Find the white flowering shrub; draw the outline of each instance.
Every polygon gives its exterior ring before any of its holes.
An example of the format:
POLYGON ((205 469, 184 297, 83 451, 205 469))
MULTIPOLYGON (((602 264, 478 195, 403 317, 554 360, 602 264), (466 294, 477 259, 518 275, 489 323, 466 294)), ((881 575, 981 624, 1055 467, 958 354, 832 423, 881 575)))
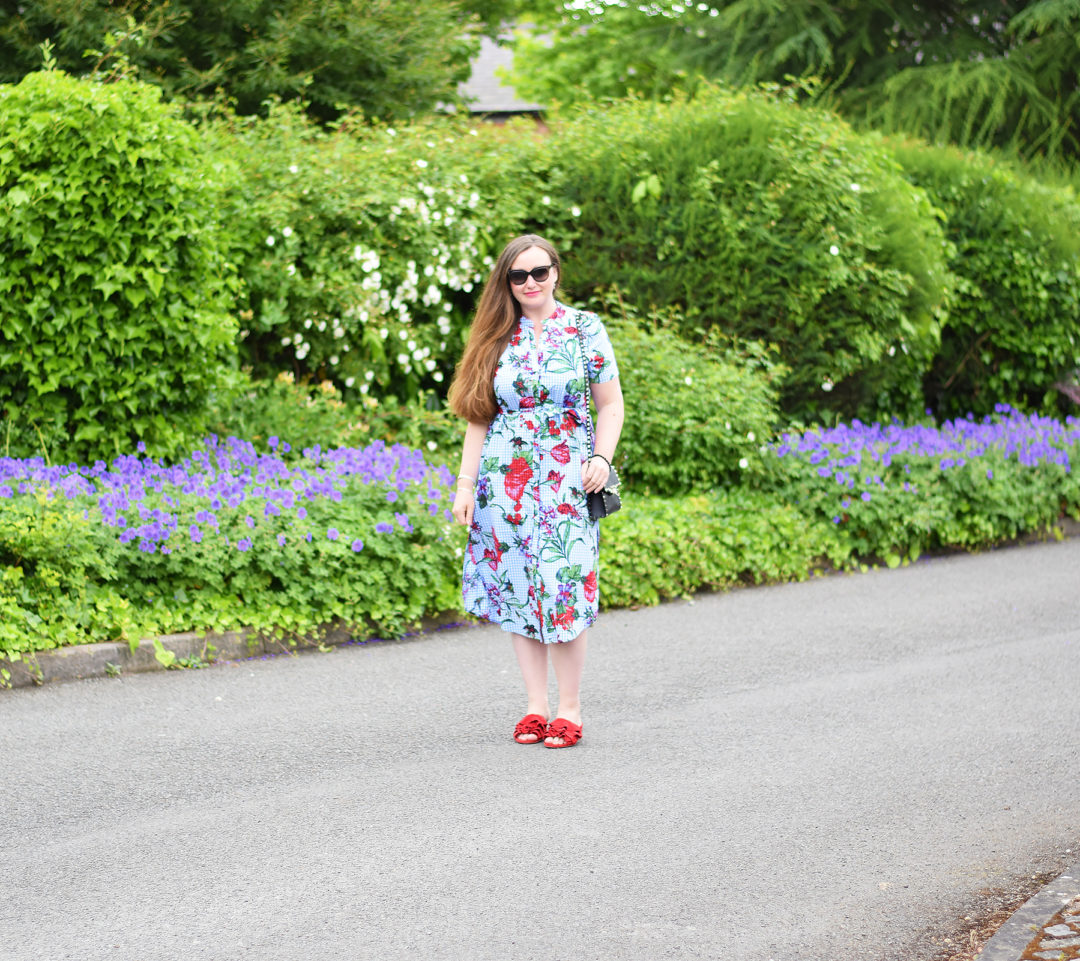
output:
POLYGON ((234 172, 228 217, 234 256, 246 286, 240 313, 240 354, 257 377, 271 378, 286 370, 298 378, 330 379, 347 395, 414 397, 419 390, 445 393, 477 295, 502 245, 522 229, 532 207, 544 205, 531 186, 499 158, 519 134, 488 128, 480 131, 463 119, 439 118, 401 128, 346 123, 329 132, 313 126, 295 107, 277 106, 266 120, 229 118, 204 124, 204 130, 234 172))

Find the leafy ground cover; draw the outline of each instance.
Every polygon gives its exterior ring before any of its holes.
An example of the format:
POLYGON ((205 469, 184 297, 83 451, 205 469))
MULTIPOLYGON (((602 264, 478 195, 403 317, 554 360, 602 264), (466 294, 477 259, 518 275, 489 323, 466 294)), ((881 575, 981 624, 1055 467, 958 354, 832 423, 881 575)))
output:
MULTIPOLYGON (((139 452, 92 465, 50 465, 42 459, 0 458, 0 653, 12 658, 55 646, 185 631, 248 627, 283 640, 341 625, 393 636, 423 616, 458 609, 464 531, 451 524, 451 471, 409 446, 378 441, 365 446, 294 449, 273 435, 260 450, 246 440, 210 438, 181 461, 170 465, 139 452)), ((1063 515, 1080 518, 1080 481, 1072 467, 1080 458, 1080 419, 1055 420, 1002 407, 991 417, 914 425, 857 423, 788 431, 761 449, 765 469, 742 483, 674 498, 626 494, 624 510, 603 524, 602 583, 606 607, 646 605, 699 590, 806 578, 816 571, 884 562, 895 567, 929 550, 983 548, 1033 531, 1050 530, 1063 515)))
POLYGON ((784 433, 772 447, 773 488, 817 522, 831 522, 847 556, 882 559, 892 567, 927 550, 986 546, 1046 527, 1067 514, 1077 518, 1080 507, 1080 481, 1072 466, 1080 459, 1080 420, 1072 416, 1064 420, 1022 413, 1000 404, 993 416, 914 425, 853 423, 784 433))

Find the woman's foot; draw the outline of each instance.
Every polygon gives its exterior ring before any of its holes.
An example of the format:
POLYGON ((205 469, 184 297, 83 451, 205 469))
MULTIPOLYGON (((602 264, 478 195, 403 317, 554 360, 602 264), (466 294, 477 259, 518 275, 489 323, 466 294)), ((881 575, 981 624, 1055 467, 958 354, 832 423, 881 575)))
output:
POLYGON ((530 713, 526 715, 519 721, 514 730, 514 739, 517 743, 526 744, 539 743, 546 737, 548 726, 546 712, 542 713, 530 713))
POLYGON ((545 744, 549 747, 567 747, 577 742, 581 737, 581 724, 582 720, 580 705, 560 704, 558 713, 554 720, 550 722, 545 744), (570 734, 560 734, 555 732, 555 728, 564 724, 568 726, 570 734))
POLYGON ((547 736, 544 743, 546 748, 565 748, 575 745, 582 737, 582 726, 562 717, 558 717, 548 725, 547 736))

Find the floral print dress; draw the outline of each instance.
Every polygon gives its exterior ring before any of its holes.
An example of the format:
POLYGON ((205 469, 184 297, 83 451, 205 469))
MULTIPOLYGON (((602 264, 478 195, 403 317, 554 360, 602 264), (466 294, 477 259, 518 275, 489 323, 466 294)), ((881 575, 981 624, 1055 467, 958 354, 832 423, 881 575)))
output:
POLYGON ((590 381, 600 383, 616 378, 618 372, 610 341, 599 316, 557 305, 537 343, 532 323, 523 316, 496 368, 494 385, 498 409, 485 438, 476 486, 476 503, 463 566, 464 610, 510 631, 548 643, 571 641, 596 620, 598 608, 598 524, 589 519, 581 477, 582 466, 590 453, 584 418, 588 416, 587 395, 578 326, 584 334, 590 381))

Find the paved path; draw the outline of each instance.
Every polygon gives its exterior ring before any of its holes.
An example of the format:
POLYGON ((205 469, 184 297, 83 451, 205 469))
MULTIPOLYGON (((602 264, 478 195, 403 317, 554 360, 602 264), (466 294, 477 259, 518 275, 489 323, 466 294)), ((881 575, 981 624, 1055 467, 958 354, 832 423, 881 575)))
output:
POLYGON ((484 961, 703 958, 727 961, 915 961, 932 956, 927 933, 951 922, 982 888, 1042 869, 1080 842, 1080 539, 990 553, 929 560, 909 568, 710 596, 647 610, 606 614, 591 636, 584 742, 569 751, 517 746, 509 736, 521 707, 516 669, 505 637, 494 628, 449 631, 432 638, 173 673, 79 682, 0 694, 0 958, 142 961, 480 959, 484 961))

